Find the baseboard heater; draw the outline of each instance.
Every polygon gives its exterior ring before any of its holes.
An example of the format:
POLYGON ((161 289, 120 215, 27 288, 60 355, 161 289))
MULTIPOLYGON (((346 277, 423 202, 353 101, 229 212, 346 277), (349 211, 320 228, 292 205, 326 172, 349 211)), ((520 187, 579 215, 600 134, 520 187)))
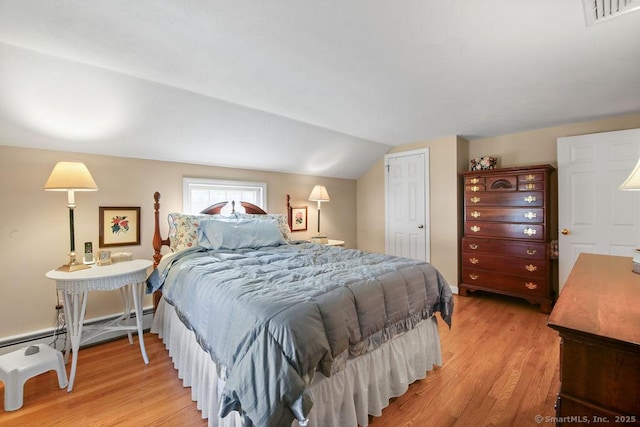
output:
MULTIPOLYGON (((9 337, 0 340, 0 355, 31 345, 40 343, 52 346, 58 350, 63 351, 65 346, 66 326, 59 328, 49 328, 9 337)), ((127 337, 127 331, 111 331, 95 337, 81 344, 81 348, 122 337, 127 337)), ((110 315, 85 321, 84 325, 97 325, 114 320, 122 316, 122 313, 110 315)), ((150 329, 153 317, 153 307, 148 307, 143 310, 143 328, 145 332, 150 329)), ((132 313, 132 318, 135 319, 135 313, 132 313)))

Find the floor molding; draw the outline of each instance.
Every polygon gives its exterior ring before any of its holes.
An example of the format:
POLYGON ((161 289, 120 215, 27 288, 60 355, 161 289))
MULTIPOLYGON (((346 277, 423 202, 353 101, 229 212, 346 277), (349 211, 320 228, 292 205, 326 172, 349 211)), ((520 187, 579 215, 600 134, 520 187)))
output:
MULTIPOLYGON (((50 328, 46 329, 13 336, 0 340, 0 355, 7 353, 36 344, 44 344, 52 346, 58 350, 63 351, 65 346, 66 328, 63 326, 61 331, 57 332, 57 328, 50 328)), ((126 336, 128 331, 112 331, 100 335, 82 343, 80 348, 126 336)), ((93 326, 111 321, 120 317, 123 313, 117 313, 112 315, 87 320, 84 324, 93 326)), ((143 328, 146 332, 150 329, 153 318, 153 307, 148 307, 143 310, 143 328)), ((132 314, 134 318, 136 314, 132 314)))

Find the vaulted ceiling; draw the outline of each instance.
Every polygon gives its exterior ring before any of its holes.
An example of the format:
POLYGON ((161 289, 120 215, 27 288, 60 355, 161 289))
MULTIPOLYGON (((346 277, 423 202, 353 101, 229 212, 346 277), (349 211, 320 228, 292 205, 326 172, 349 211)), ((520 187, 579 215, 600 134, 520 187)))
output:
POLYGON ((328 1, 306 0, 253 1, 223 0, 0 0, 0 144, 349 178, 357 178, 393 146, 453 135, 474 139, 640 111, 640 12, 635 12, 586 27, 581 0, 506 1, 358 0, 328 1))

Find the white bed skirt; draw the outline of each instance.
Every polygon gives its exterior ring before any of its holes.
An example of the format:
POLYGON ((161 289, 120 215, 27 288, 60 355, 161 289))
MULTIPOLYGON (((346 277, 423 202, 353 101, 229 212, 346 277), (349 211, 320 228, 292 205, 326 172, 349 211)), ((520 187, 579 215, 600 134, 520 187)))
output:
MULTIPOLYGON (((412 382, 424 378, 434 365, 441 366, 442 362, 437 321, 435 315, 429 319, 422 321, 416 328, 384 344, 374 351, 349 361, 345 369, 327 378, 318 372, 308 390, 314 403, 307 426, 368 426, 369 414, 379 417, 391 398, 404 394, 412 382)), ((173 307, 162 299, 156 312, 151 331, 158 334, 167 348, 184 386, 191 387, 192 398, 210 427, 241 427, 240 417, 234 412, 223 419, 218 417, 219 394, 225 383, 217 377, 215 364, 197 343, 194 333, 186 328, 178 318, 173 307)))

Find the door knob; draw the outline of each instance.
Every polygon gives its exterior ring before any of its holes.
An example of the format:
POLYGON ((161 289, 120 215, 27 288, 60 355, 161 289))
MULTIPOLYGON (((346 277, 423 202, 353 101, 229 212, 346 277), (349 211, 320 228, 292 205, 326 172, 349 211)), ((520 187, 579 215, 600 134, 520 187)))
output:
POLYGON ((566 235, 570 234, 570 230, 569 230, 565 228, 566 229, 562 229, 561 232, 561 234, 566 235))
POLYGON ((423 229, 424 227, 424 225, 423 224, 419 224, 418 227, 419 229, 423 229))

